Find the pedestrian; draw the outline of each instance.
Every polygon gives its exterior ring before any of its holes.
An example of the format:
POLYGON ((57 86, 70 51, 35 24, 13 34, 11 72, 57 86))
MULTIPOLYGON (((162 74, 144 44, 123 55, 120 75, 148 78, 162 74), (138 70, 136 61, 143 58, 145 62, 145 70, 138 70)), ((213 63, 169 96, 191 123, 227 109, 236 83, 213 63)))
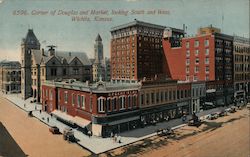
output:
POLYGON ((90 139, 91 133, 90 129, 87 134, 88 134, 88 135, 90 139))
POLYGON ((111 132, 110 136, 112 139, 113 135, 113 132, 111 132))
POLYGON ((118 143, 121 143, 121 136, 119 136, 118 139, 118 143))
POLYGON ((182 122, 184 123, 186 120, 186 114, 184 113, 182 117, 182 122))
POLYGON ((49 117, 47 117, 47 121, 49 124, 49 117))
POLYGON ((41 111, 40 109, 40 113, 41 115, 41 111))
POLYGON ((114 139, 115 142, 117 142, 117 134, 115 134, 114 139))

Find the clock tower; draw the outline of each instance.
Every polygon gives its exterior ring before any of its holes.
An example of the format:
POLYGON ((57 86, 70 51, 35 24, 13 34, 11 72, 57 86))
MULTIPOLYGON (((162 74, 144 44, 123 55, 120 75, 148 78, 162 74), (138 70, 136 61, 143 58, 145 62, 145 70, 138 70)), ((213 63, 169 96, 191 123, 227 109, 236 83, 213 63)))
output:
POLYGON ((31 74, 31 60, 32 50, 39 50, 40 48, 40 44, 34 33, 32 29, 29 29, 27 34, 25 38, 22 39, 21 48, 21 90, 22 98, 25 99, 26 99, 32 96, 32 91, 31 87, 32 83, 31 74))

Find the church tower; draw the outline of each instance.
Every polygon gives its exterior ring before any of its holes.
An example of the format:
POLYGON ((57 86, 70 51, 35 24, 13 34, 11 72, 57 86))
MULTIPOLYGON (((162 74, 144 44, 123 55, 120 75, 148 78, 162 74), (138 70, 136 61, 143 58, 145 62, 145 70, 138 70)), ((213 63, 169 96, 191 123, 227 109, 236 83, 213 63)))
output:
POLYGON ((40 44, 34 33, 32 29, 29 29, 27 34, 25 38, 23 40, 22 38, 21 49, 21 90, 22 98, 25 99, 26 99, 32 96, 32 91, 31 87, 32 83, 31 74, 31 54, 32 49, 39 50, 40 48, 40 44))
POLYGON ((98 62, 102 62, 104 58, 103 57, 103 48, 102 39, 100 35, 98 34, 95 40, 94 50, 95 52, 95 57, 94 55, 95 59, 96 63, 98 60, 98 62))
POLYGON ((94 82, 100 81, 98 80, 101 78, 105 79, 104 76, 105 78, 104 71, 105 73, 103 63, 104 63, 103 52, 103 48, 102 39, 100 35, 101 34, 98 34, 95 40, 94 49, 94 62, 92 66, 93 73, 93 77, 92 77, 94 82))

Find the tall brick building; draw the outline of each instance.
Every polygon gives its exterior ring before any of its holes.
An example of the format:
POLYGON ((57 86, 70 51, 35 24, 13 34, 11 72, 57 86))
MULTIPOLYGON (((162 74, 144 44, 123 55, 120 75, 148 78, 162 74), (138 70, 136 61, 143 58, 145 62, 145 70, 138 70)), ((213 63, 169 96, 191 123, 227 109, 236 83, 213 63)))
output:
POLYGON ((168 37, 163 39, 163 46, 166 59, 167 63, 167 69, 169 69, 169 75, 174 79, 176 79, 189 82, 206 81, 207 95, 206 100, 214 104, 219 105, 229 104, 232 103, 233 97, 233 37, 229 35, 223 34, 220 31, 220 29, 210 26, 211 27, 200 28, 196 36, 192 37, 186 37, 181 39, 180 47, 173 47, 170 42, 168 37))
MULTIPOLYGON (((111 40, 111 67, 112 71, 111 78, 114 80, 141 80, 145 77, 151 79, 149 78, 153 78, 157 75, 165 75, 165 66, 163 66, 164 60, 164 56, 162 46, 162 38, 164 30, 167 27, 154 24, 144 22, 136 20, 129 23, 114 27, 111 30, 112 39, 111 40)), ((183 30, 174 29, 173 34, 184 34, 183 30)))

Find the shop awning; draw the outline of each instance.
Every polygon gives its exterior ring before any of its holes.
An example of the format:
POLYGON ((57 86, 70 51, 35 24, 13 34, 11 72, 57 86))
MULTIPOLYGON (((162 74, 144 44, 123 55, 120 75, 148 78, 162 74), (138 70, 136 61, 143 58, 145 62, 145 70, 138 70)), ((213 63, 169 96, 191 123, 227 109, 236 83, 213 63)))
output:
POLYGON ((50 112, 57 117, 67 121, 71 123, 73 123, 72 118, 73 120, 73 117, 64 112, 62 112, 58 110, 54 110, 53 112, 50 112))
POLYGON ((88 120, 77 116, 76 115, 73 119, 73 122, 77 125, 81 127, 84 127, 90 124, 92 122, 88 120))

